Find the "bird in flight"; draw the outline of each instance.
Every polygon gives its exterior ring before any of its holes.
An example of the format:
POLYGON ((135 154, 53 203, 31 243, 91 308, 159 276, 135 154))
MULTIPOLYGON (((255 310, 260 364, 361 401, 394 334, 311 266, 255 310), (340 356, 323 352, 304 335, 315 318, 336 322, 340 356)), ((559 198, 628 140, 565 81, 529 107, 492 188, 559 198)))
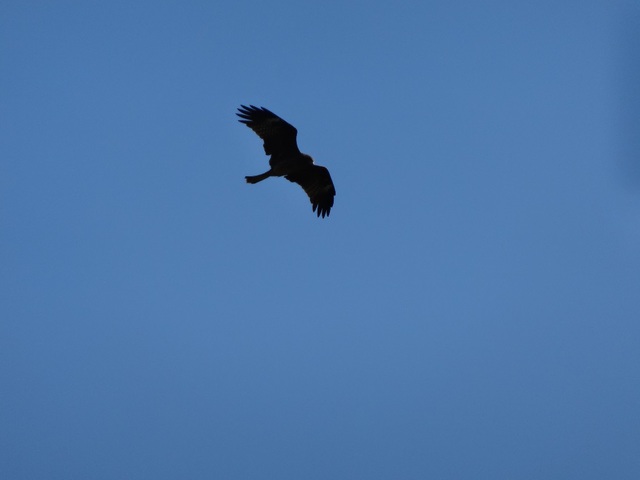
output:
POLYGON ((254 184, 273 176, 279 177, 284 176, 287 180, 299 184, 309 197, 312 204, 313 212, 317 212, 318 217, 328 216, 334 203, 335 188, 328 170, 324 166, 315 165, 311 156, 300 152, 296 142, 297 132, 295 127, 265 108, 241 105, 236 114, 240 117, 239 121, 253 130, 263 141, 264 152, 271 157, 269 161, 270 169, 263 174, 245 177, 247 183, 254 184))

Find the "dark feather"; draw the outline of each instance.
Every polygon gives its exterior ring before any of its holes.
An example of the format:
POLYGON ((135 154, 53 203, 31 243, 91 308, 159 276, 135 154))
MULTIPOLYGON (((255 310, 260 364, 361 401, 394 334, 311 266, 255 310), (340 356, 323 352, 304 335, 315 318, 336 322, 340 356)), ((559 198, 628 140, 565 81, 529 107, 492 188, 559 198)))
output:
POLYGON ((307 168, 298 170, 285 176, 287 180, 297 183, 302 187, 309 197, 313 207, 313 212, 317 212, 317 216, 321 217, 329 216, 331 208, 334 203, 334 197, 336 193, 329 171, 325 167, 313 165, 307 168))
POLYGON ((240 122, 243 123, 253 130, 264 142, 265 155, 301 154, 296 143, 297 132, 296 128, 265 108, 261 108, 250 105, 249 107, 242 105, 239 109, 237 115, 241 118, 240 122))

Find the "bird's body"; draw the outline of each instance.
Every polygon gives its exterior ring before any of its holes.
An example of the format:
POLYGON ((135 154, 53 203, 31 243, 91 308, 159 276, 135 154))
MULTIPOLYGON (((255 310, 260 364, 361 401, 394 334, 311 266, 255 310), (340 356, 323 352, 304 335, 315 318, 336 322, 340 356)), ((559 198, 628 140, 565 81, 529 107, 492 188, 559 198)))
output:
POLYGON ((249 107, 242 105, 238 110, 239 121, 253 130, 264 142, 265 154, 270 156, 269 164, 271 168, 263 174, 245 177, 248 183, 254 184, 273 176, 284 176, 287 180, 299 184, 306 192, 318 217, 328 216, 333 205, 336 192, 329 171, 324 167, 315 164, 311 156, 300 152, 296 141, 297 129, 267 109, 250 105, 249 107))

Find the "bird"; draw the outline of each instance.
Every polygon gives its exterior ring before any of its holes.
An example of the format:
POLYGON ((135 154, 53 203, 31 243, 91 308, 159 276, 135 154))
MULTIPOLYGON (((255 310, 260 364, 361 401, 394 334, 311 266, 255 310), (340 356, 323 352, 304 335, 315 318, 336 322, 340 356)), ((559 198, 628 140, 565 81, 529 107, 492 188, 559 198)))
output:
POLYGON ((270 169, 263 174, 245 177, 247 183, 255 184, 271 177, 282 177, 301 186, 308 196, 312 205, 312 211, 317 213, 317 217, 328 217, 333 206, 336 192, 331 176, 327 168, 315 164, 312 157, 300 151, 297 144, 297 129, 293 126, 269 110, 263 107, 241 105, 236 114, 240 118, 239 122, 252 129, 263 141, 264 150, 266 155, 270 156, 269 163, 270 169))

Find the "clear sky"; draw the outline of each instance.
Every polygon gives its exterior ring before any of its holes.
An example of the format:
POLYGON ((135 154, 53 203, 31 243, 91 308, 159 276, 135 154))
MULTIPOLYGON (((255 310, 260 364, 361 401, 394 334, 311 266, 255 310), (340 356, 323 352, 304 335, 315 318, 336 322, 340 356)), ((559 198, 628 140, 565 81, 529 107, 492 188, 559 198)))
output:
POLYGON ((4 0, 0 6, 0 471, 1 479, 381 479, 640 479, 640 140, 640 5, 629 1, 241 1, 161 1, 57 2, 4 0), (240 103, 267 107, 297 127, 299 147, 331 171, 338 193, 330 218, 317 219, 303 190, 281 178, 247 186, 243 177, 268 169, 259 138, 235 119, 240 103))

